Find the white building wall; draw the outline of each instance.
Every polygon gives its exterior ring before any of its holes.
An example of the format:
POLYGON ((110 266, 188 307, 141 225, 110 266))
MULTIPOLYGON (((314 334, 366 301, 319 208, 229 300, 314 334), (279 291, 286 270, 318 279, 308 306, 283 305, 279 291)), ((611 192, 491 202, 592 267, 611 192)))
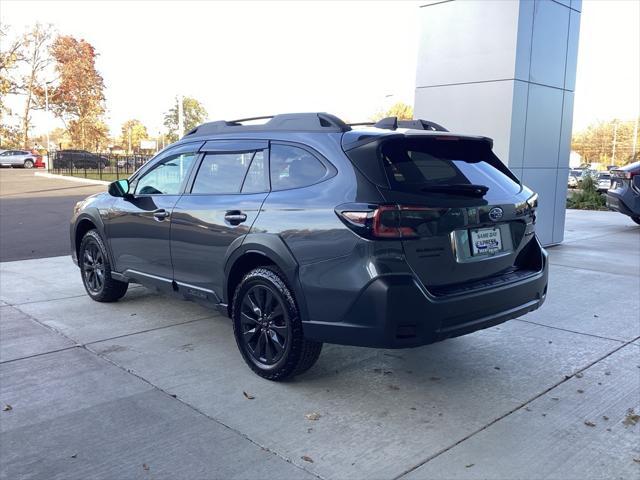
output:
POLYGON ((434 121, 455 132, 485 135, 493 138, 496 153, 522 181, 540 195, 538 234, 545 245, 561 242, 563 238, 573 103, 581 2, 577 0, 482 0, 432 1, 420 8, 422 25, 417 68, 414 116, 434 121))

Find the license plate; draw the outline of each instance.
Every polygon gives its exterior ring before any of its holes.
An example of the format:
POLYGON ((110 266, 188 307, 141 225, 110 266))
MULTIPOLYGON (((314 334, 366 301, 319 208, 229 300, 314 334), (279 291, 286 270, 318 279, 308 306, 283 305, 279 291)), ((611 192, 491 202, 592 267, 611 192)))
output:
POLYGON ((500 229, 496 227, 497 228, 489 228, 470 230, 472 253, 472 255, 490 255, 502 250, 502 245, 500 229))

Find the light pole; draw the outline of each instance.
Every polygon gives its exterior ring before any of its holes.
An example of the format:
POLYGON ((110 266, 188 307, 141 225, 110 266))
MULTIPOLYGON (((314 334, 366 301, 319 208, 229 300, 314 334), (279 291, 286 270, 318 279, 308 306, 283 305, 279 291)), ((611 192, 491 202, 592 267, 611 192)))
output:
POLYGON ((632 161, 635 161, 635 157, 637 148, 638 130, 638 125, 640 117, 640 112, 636 117, 635 121, 633 137, 632 150, 632 161))
POLYGON ((46 122, 46 137, 47 143, 46 147, 47 155, 47 170, 51 173, 51 166, 50 143, 50 138, 49 134, 50 129, 49 118, 49 110, 48 87, 48 82, 44 81, 45 93, 45 109, 47 121, 46 122))
POLYGON ((177 96, 178 108, 178 137, 179 139, 183 137, 184 135, 184 111, 183 104, 184 98, 181 94, 177 96))
POLYGON ((614 120, 614 130, 613 137, 612 154, 611 165, 615 165, 616 148, 617 138, 617 134, 618 124, 617 120, 614 120))

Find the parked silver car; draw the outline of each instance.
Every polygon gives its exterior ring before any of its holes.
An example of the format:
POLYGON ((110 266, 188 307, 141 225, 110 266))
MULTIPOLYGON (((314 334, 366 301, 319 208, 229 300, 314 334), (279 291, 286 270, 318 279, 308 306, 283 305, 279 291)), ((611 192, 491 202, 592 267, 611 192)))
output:
POLYGON ((5 166, 29 168, 29 169, 34 167, 36 163, 38 155, 37 155, 25 150, 2 150, 0 153, 0 166, 5 166))
POLYGON ((604 192, 608 191, 611 186, 611 176, 609 172, 598 172, 596 179, 597 185, 596 185, 598 192, 604 192))

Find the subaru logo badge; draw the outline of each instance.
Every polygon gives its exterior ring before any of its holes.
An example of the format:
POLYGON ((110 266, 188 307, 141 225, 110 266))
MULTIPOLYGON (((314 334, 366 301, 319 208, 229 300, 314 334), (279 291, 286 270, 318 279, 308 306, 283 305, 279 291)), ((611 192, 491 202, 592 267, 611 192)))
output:
POLYGON ((503 216, 503 212, 502 208, 498 207, 495 207, 490 210, 488 214, 490 219, 495 222, 496 221, 500 220, 503 216))

